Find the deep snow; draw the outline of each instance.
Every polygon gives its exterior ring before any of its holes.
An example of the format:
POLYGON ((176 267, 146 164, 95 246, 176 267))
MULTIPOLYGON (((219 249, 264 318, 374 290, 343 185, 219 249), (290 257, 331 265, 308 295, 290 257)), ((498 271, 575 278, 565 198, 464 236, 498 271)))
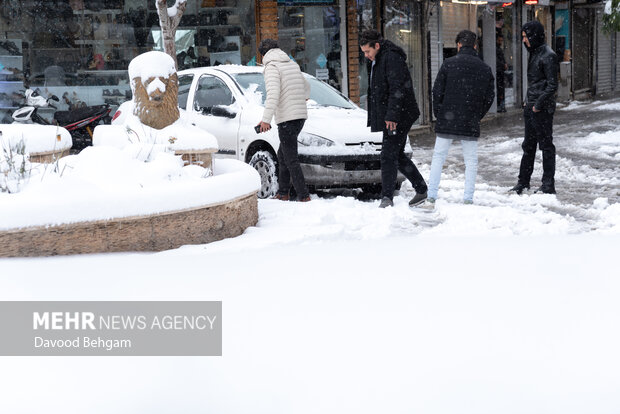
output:
MULTIPOLYGON (((0 259, 0 300, 223 300, 224 352, 223 357, 110 357, 0 358, 0 413, 168 413, 172 412, 259 413, 353 413, 486 414, 507 413, 616 414, 620 409, 620 300, 620 283, 617 254, 620 243, 620 206, 618 199, 618 155, 620 151, 620 129, 610 114, 608 130, 594 132, 594 123, 565 134, 563 124, 557 123, 559 196, 530 194, 518 196, 507 193, 520 158, 520 135, 504 131, 481 140, 481 172, 473 206, 461 204, 463 185, 462 155, 455 144, 444 168, 436 210, 429 212, 407 207, 414 190, 406 183, 392 208, 377 209, 378 201, 360 202, 351 197, 317 198, 308 203, 259 200, 259 224, 236 238, 154 254, 117 254, 31 259, 0 259), (572 198, 567 195, 589 184, 588 197, 572 198)), ((431 147, 414 147, 414 157, 423 175, 428 178, 431 147)), ((580 111, 594 109, 599 103, 566 110, 578 119, 580 111)), ((540 158, 533 176, 540 177, 540 158)))

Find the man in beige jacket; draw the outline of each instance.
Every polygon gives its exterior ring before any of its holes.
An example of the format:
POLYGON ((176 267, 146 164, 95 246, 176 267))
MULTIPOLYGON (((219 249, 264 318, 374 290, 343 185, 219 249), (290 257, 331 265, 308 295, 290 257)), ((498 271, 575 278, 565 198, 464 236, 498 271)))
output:
POLYGON ((298 155, 297 138, 308 116, 306 102, 310 95, 310 86, 296 62, 280 49, 276 41, 271 39, 264 39, 259 46, 259 52, 263 55, 264 73, 266 92, 265 108, 259 125, 261 133, 271 129, 271 121, 273 116, 277 125, 280 144, 277 155, 279 167, 278 179, 279 183, 279 190, 274 198, 285 201, 289 200, 289 193, 291 181, 297 194, 297 201, 310 201, 309 193, 299 161, 298 155))

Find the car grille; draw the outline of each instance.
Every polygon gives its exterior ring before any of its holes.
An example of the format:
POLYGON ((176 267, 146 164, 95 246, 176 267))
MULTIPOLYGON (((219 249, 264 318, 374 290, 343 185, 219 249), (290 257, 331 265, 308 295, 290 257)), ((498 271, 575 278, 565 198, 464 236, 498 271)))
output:
POLYGON ((380 170, 380 161, 362 161, 364 162, 356 161, 348 161, 344 163, 344 167, 345 171, 363 171, 376 170, 380 170))

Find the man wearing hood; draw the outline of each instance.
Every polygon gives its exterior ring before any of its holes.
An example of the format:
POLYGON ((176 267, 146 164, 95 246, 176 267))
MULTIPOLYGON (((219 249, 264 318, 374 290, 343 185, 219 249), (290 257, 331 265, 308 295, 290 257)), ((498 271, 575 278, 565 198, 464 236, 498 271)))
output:
POLYGON ((544 27, 537 21, 525 23, 522 28, 522 34, 523 42, 529 53, 527 79, 528 77, 528 86, 524 108, 525 134, 522 146, 523 152, 517 184, 510 190, 520 194, 530 187, 530 179, 533 171, 537 144, 542 152, 543 175, 541 187, 536 191, 548 194, 555 194, 555 184, 554 180, 555 168, 555 147, 552 141, 553 117, 556 104, 556 94, 558 87, 558 59, 553 50, 546 45, 544 27))
POLYGON ((298 65, 286 53, 279 49, 276 41, 272 39, 264 39, 259 46, 259 53, 263 54, 264 74, 266 93, 265 107, 261 121, 258 126, 261 133, 271 129, 271 119, 275 116, 280 143, 277 156, 279 165, 279 189, 274 198, 279 200, 288 201, 291 181, 296 192, 298 201, 310 201, 309 193, 301 167, 298 156, 297 138, 308 116, 307 111, 306 101, 310 96, 310 85, 303 75, 298 65))
POLYGON ((400 47, 385 39, 375 30, 363 31, 360 37, 360 47, 368 61, 369 84, 368 91, 368 124, 372 132, 382 131, 383 135, 381 155, 382 199, 379 207, 383 208, 393 206, 393 195, 396 185, 398 170, 402 173, 412 184, 417 193, 410 202, 411 206, 420 204, 427 198, 427 185, 413 162, 405 155, 404 150, 408 137, 409 130, 420 114, 414 94, 412 78, 406 63, 406 54, 400 47))

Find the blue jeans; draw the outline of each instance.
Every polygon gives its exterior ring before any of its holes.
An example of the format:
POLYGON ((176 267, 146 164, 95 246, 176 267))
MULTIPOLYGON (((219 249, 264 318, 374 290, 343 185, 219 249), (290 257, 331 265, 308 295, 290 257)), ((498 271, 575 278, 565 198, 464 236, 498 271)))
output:
MULTIPOLYGON (((453 140, 437 136, 432 159, 429 182, 428 198, 437 199, 438 188, 441 177, 441 172, 453 140)), ((473 201, 477 171, 478 160, 477 155, 477 141, 461 140, 465 165, 465 178, 464 201, 473 201)))

